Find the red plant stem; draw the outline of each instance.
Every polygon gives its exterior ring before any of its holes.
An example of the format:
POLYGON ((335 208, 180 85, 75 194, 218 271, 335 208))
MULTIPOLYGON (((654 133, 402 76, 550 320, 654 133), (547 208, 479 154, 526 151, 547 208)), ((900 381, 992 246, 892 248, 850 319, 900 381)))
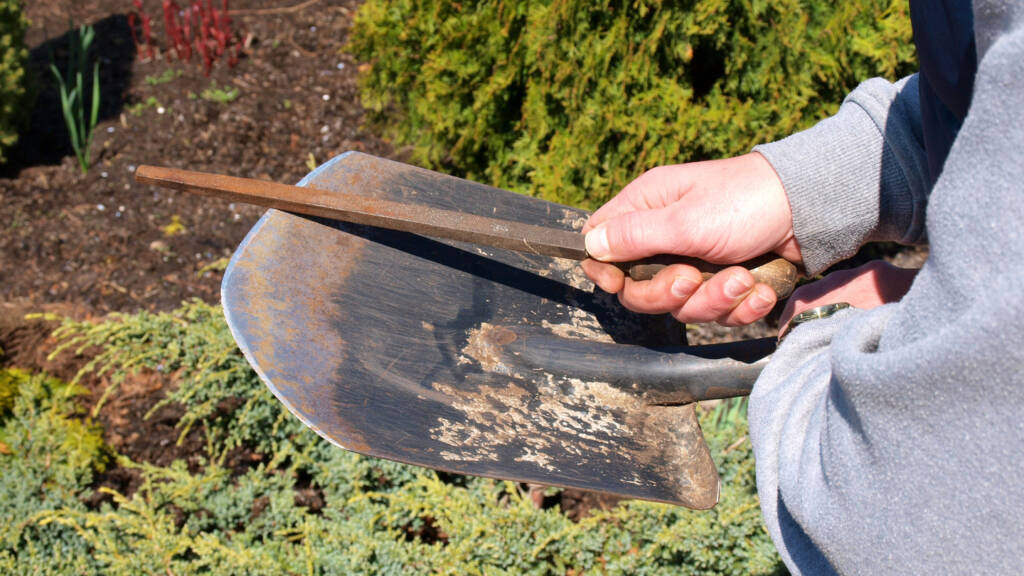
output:
POLYGON ((191 7, 186 7, 183 12, 183 30, 184 34, 183 41, 183 45, 187 60, 191 61, 192 51, 192 44, 194 32, 192 27, 194 16, 191 7))
MULTIPOLYGON (((231 19, 229 13, 229 4, 228 0, 222 0, 222 17, 220 25, 224 40, 225 49, 228 50, 228 44, 231 38, 231 19)), ((234 51, 229 54, 229 67, 233 67, 237 64, 242 48, 241 40, 234 41, 234 51)))
MULTIPOLYGON (((227 53, 228 63, 230 67, 236 66, 243 47, 241 41, 232 35, 228 0, 221 0, 219 11, 214 0, 186 0, 186 7, 183 11, 174 0, 163 0, 162 4, 165 27, 169 46, 173 48, 180 61, 191 61, 193 49, 199 53, 203 61, 204 75, 209 75, 216 60, 227 53)), ((153 59, 153 50, 151 18, 142 11, 142 0, 131 0, 137 11, 128 14, 132 36, 137 48, 145 43, 149 58, 153 59), (141 22, 142 38, 141 43, 135 27, 141 22)))
POLYGON ((216 44, 216 54, 218 57, 223 55, 227 39, 222 28, 222 15, 218 14, 217 10, 213 5, 213 0, 207 0, 207 7, 210 14, 210 32, 216 44))
POLYGON ((135 32, 137 16, 135 12, 130 12, 127 17, 128 17, 128 22, 132 38, 137 50, 137 52, 141 53, 141 49, 139 51, 140 43, 135 32))
POLYGON ((197 28, 196 42, 197 48, 203 59, 204 75, 208 76, 212 68, 212 57, 210 53, 209 44, 210 13, 202 9, 201 3, 197 0, 193 5, 193 12, 197 28))
POLYGON ((151 24, 151 17, 144 11, 141 0, 133 0, 135 11, 128 13, 128 22, 133 41, 136 47, 137 52, 141 57, 142 53, 141 47, 145 45, 146 51, 146 57, 151 60, 154 58, 154 51, 152 43, 151 24), (136 30, 137 24, 141 21, 141 26, 142 34, 141 43, 136 30))
POLYGON ((152 41, 151 18, 148 14, 142 14, 142 20, 143 34, 147 50, 147 58, 151 60, 154 58, 154 50, 152 41))
POLYGON ((173 0, 163 0, 165 27, 168 35, 172 43, 179 60, 183 61, 191 58, 190 49, 184 38, 182 29, 179 20, 180 9, 173 0))

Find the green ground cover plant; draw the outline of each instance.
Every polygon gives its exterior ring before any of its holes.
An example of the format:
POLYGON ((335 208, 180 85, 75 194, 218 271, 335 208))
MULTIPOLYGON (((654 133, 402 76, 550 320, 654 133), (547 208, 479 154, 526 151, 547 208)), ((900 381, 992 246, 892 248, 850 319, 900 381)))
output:
POLYGON ((29 23, 23 14, 21 0, 0 0, 0 165, 6 161, 4 150, 14 145, 18 139, 18 130, 28 116, 31 99, 28 83, 27 65, 29 54, 24 42, 24 35, 29 23))
POLYGON ((101 323, 64 321, 58 333, 64 355, 76 350, 93 355, 83 374, 104 374, 112 397, 133 371, 142 369, 174 374, 178 384, 165 400, 185 407, 179 426, 183 435, 201 433, 207 444, 199 466, 179 461, 165 467, 133 461, 103 443, 102 431, 78 404, 79 385, 7 368, 0 373, 0 574, 772 574, 783 570, 761 522, 754 483, 753 462, 742 419, 718 418, 708 411, 701 418, 722 477, 722 502, 712 511, 697 512, 671 506, 633 501, 574 522, 555 508, 537 510, 520 486, 502 481, 441 475, 429 470, 363 457, 331 446, 288 414, 257 378, 234 345, 219 308, 195 300, 170 313, 114 316, 101 323), (131 495, 97 485, 96 478, 116 467, 137 471, 142 485, 131 495), (225 457, 236 448, 264 455, 255 465, 242 469, 228 467, 225 457), (317 506, 298 495, 315 491, 317 506))
POLYGON ((361 96, 373 122, 398 145, 410 148, 413 162, 574 206, 595 208, 645 170, 658 165, 730 156, 748 151, 754 144, 778 139, 834 112, 844 95, 860 81, 878 75, 894 78, 910 73, 914 54, 905 0, 857 0, 835 3, 812 0, 690 0, 670 3, 657 0, 540 0, 459 2, 398 0, 368 0, 357 13, 349 48, 362 62, 361 96))

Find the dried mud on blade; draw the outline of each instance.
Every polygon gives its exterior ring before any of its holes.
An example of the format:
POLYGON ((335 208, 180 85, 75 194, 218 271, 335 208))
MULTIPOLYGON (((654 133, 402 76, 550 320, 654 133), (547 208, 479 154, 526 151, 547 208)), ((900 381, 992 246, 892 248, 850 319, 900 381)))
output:
MULTIPOLYGON (((683 328, 667 317, 637 316, 623 309, 613 296, 594 291, 575 261, 530 255, 309 218, 271 210, 258 222, 236 252, 223 280, 223 302, 229 325, 246 357, 275 395, 308 426, 338 446, 364 454, 452 472, 596 491, 705 509, 718 502, 719 480, 696 419, 694 405, 653 405, 627 381, 610 381, 530 364, 514 351, 532 341, 571 342, 578 346, 606 346, 610 342, 648 346, 683 345, 683 328)), ((339 190, 567 229, 579 229, 586 215, 573 209, 362 154, 348 152, 317 169, 300 183, 326 190, 339 190)))

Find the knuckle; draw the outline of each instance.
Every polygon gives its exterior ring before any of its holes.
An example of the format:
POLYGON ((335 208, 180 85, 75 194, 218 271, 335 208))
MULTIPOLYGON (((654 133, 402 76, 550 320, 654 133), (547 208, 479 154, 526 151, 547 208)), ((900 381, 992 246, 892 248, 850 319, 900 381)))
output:
POLYGON ((735 309, 742 300, 728 296, 722 288, 714 291, 709 296, 707 303, 708 308, 716 314, 721 315, 726 314, 735 309))
POLYGON ((637 213, 628 213, 616 222, 616 226, 610 226, 608 230, 608 241, 614 252, 616 247, 617 248, 631 251, 643 246, 646 240, 646 232, 647 228, 644 226, 637 213))
POLYGON ((667 166, 660 165, 649 169, 644 172, 639 178, 646 182, 656 181, 663 177, 666 171, 667 166))

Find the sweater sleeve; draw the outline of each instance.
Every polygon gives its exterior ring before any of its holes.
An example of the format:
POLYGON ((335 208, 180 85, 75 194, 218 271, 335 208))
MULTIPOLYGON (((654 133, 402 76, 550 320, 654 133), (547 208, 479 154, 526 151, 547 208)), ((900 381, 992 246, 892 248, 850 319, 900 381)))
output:
POLYGON ((918 88, 918 79, 915 75, 894 83, 879 79, 868 80, 846 97, 837 114, 808 129, 780 141, 755 147, 774 167, 786 190, 792 210, 794 231, 808 274, 816 275, 834 263, 852 256, 864 243, 872 241, 893 241, 909 244, 923 241, 925 207, 929 188, 927 158, 922 142, 918 88))
MULTIPOLYGON (((789 569, 795 574, 1018 574, 1024 551, 1024 487, 1019 476, 1024 467, 1024 346, 1024 299, 1020 295, 1024 279, 1024 161, 1024 133, 1024 4, 979 1, 975 5, 975 21, 983 41, 971 106, 928 201, 929 258, 904 299, 870 310, 850 310, 797 327, 780 347, 754 387, 749 404, 750 436, 756 459, 758 491, 767 528, 789 569)), ((913 230, 917 215, 902 215, 900 231, 913 230)))

